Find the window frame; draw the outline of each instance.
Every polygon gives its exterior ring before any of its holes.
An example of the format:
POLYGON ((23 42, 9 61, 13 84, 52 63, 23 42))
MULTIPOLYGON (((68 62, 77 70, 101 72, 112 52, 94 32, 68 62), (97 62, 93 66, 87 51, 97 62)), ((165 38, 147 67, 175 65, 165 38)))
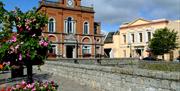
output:
POLYGON ((90 45, 83 45, 82 48, 82 52, 83 56, 85 54, 91 54, 92 52, 91 48, 93 47, 90 45), (85 53, 84 50, 88 50, 88 53, 85 53), (86 47, 88 48, 83 48, 86 47))
POLYGON ((57 45, 55 44, 51 44, 51 47, 53 51, 53 48, 55 48, 55 49, 56 50, 51 52, 53 53, 50 53, 50 49, 48 53, 53 54, 56 54, 57 56, 57 51, 58 51, 57 47, 58 49, 57 45), (54 47, 53 47, 53 46, 54 46, 54 47))
POLYGON ((76 31, 76 23, 72 17, 67 17, 66 21, 65 19, 64 22, 64 32, 68 34, 74 34, 76 31), (70 18, 70 22, 69 20, 70 18), (69 26, 70 26, 70 27, 69 28, 69 26))
POLYGON ((123 43, 126 44, 127 38, 126 39, 126 34, 123 34, 123 43))
POLYGON ((89 34, 89 23, 90 22, 86 21, 83 23, 83 34, 87 34, 85 35, 89 34), (88 24, 85 24, 86 23, 88 24), (88 30, 85 30, 86 29, 88 30))
POLYGON ((50 17, 48 21, 48 32, 52 33, 56 32, 56 23, 55 18, 51 17, 50 17), (50 31, 51 29, 49 28, 53 27, 52 31, 50 31), (51 18, 53 20, 54 21, 50 22, 51 18), (51 23, 54 25, 50 26, 50 24, 51 23))
POLYGON ((139 42, 142 43, 143 41, 143 33, 139 33, 139 42))

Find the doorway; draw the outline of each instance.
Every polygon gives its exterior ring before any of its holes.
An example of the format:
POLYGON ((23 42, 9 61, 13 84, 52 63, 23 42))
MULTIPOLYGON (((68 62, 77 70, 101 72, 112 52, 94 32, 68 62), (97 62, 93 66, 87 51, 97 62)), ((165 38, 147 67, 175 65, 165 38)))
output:
POLYGON ((66 46, 66 57, 69 58, 73 58, 73 55, 75 46, 69 45, 71 46, 67 45, 69 46, 66 46))
POLYGON ((140 56, 142 55, 141 50, 142 49, 136 49, 136 53, 140 56))
POLYGON ((111 49, 104 49, 105 56, 106 58, 110 58, 110 55, 111 49))

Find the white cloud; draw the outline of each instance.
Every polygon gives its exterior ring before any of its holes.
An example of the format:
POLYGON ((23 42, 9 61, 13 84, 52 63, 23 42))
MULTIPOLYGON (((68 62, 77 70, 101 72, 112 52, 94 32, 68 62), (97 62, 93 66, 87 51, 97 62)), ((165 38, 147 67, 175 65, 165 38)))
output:
POLYGON ((127 22, 137 18, 154 19, 162 18, 173 19, 180 19, 180 0, 81 0, 83 1, 82 4, 85 5, 90 6, 93 4, 94 4, 95 12, 96 12, 95 17, 97 21, 100 21, 105 23, 116 24, 120 24, 123 22, 127 22))

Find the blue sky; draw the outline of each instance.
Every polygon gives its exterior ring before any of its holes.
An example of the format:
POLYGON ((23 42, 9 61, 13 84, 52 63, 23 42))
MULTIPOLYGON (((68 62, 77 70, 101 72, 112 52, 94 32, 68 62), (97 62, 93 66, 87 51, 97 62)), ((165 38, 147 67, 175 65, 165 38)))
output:
MULTIPOLYGON (((112 31, 117 31, 119 28, 120 24, 127 22, 133 21, 133 20, 138 18, 142 18, 150 20, 164 18, 171 20, 179 20, 180 18, 180 0, 82 0, 82 5, 89 6, 93 6, 95 10, 95 19, 96 21, 100 21, 102 25, 101 28, 102 30, 107 32, 112 31)), ((20 8, 21 10, 26 11, 32 8, 33 7, 38 7, 38 2, 41 0, 0 0, 1 1, 5 4, 5 9, 9 10, 13 10, 16 6, 20 8)))

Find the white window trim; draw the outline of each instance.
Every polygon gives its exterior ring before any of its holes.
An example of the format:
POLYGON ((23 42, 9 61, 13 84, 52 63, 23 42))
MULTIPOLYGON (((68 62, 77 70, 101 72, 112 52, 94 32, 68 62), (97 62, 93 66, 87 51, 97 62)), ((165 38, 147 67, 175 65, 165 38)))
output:
POLYGON ((50 44, 55 46, 55 52, 57 56, 58 54, 58 48, 57 44, 50 44))
POLYGON ((54 26, 53 30, 54 29, 52 33, 56 32, 56 22, 55 18, 51 17, 48 19, 48 32, 50 32, 49 29, 49 23, 50 19, 53 19, 55 21, 53 22, 54 24, 53 28, 54 26))
POLYGON ((123 40, 123 44, 126 44, 127 42, 127 35, 126 34, 122 34, 123 40), (125 36, 125 37, 124 38, 124 36, 125 36))
POLYGON ((64 19, 64 32, 68 34, 75 34, 76 32, 76 23, 72 17, 67 17, 65 21, 64 19), (72 19, 71 24, 72 29, 71 33, 68 33, 68 29, 67 31, 68 27, 68 18, 71 18, 72 19))
POLYGON ((82 45, 82 54, 85 54, 83 52, 84 46, 88 46, 90 48, 86 48, 90 50, 89 54, 93 53, 92 52, 92 46, 90 45, 82 45))
POLYGON ((131 33, 131 43, 135 43, 135 34, 133 33, 131 33), (133 40, 134 38, 134 42, 133 40), (133 36, 132 37, 132 35, 133 35, 133 36))
POLYGON ((88 30, 87 29, 87 34, 89 34, 89 30, 90 26, 89 28, 90 25, 88 21, 85 21, 84 20, 83 27, 83 34, 85 34, 85 23, 87 22, 88 30))
POLYGON ((143 32, 142 32, 138 32, 138 41, 139 43, 143 43, 143 32), (141 37, 140 39, 140 33, 142 34, 142 42, 140 41, 141 37))

